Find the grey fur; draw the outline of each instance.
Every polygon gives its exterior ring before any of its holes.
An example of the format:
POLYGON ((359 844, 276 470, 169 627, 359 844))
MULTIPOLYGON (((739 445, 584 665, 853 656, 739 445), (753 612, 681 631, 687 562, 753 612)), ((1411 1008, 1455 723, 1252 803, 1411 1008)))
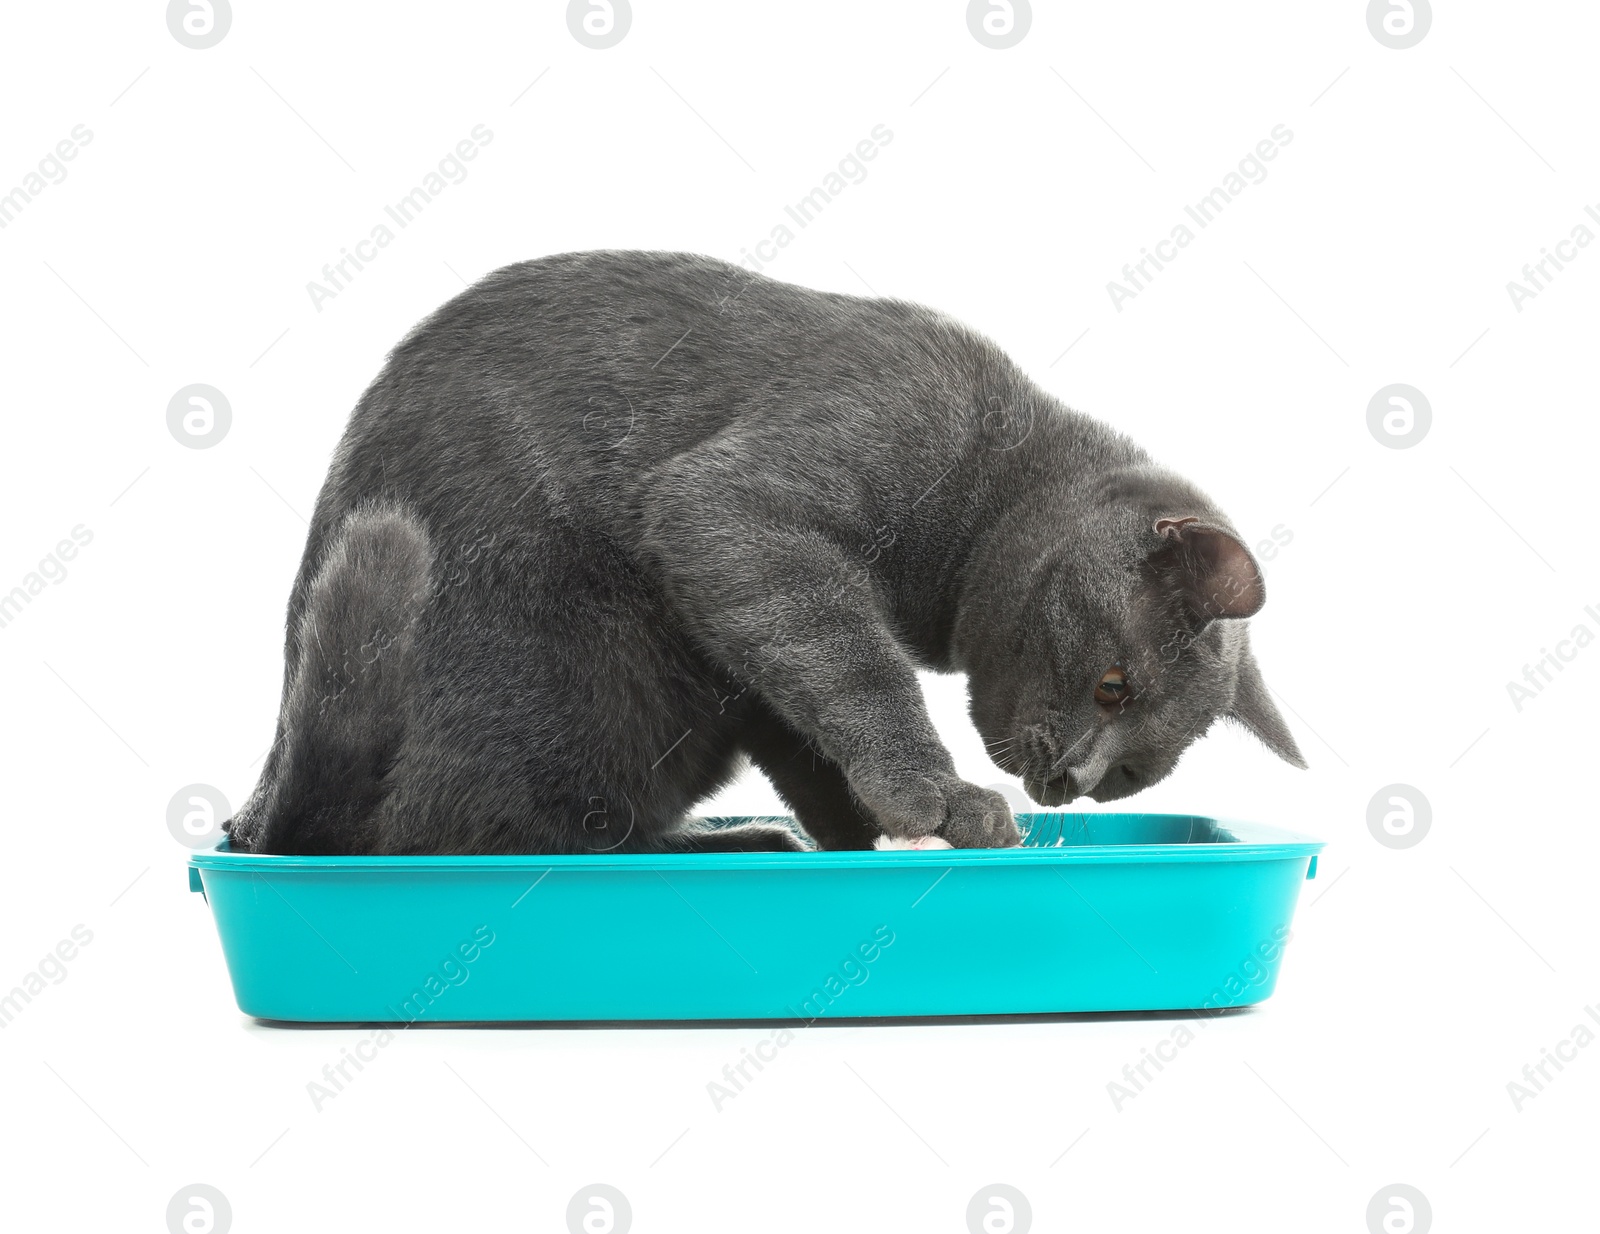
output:
POLYGON ((1289 762, 1304 765, 1251 657, 1243 621, 1265 598, 1255 563, 1215 504, 1125 438, 1043 393, 988 340, 922 306, 808 291, 695 255, 600 252, 546 258, 497 271, 446 304, 400 343, 355 410, 320 496, 289 607, 284 694, 276 738, 255 792, 230 826, 236 846, 266 852, 574 852, 796 847, 791 834, 773 826, 710 834, 684 828, 687 812, 754 759, 820 847, 866 847, 879 835, 940 835, 959 846, 1015 844, 1018 833, 1002 797, 958 778, 922 704, 917 667, 968 674, 974 720, 996 756, 1041 802, 1122 797, 1166 775, 1184 749, 1218 717, 1235 717, 1289 762), (1113 663, 1127 669, 1133 695, 1112 707, 1093 701, 1093 686, 1113 663))

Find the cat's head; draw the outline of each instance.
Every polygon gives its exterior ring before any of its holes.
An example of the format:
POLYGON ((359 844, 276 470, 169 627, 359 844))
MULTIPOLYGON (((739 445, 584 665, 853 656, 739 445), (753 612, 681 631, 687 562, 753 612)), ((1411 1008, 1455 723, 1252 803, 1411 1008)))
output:
POLYGON ((1249 648, 1245 620, 1260 610, 1266 595, 1259 565, 1243 541, 1203 494, 1179 478, 1149 467, 1121 470, 1086 494, 1039 495, 1020 505, 986 541, 985 558, 970 572, 955 630, 955 661, 968 673, 972 717, 998 767, 1021 777, 1029 795, 1043 805, 1059 805, 1084 795, 1101 802, 1125 797, 1166 777, 1186 748, 1220 718, 1236 720, 1292 765, 1306 765, 1269 693, 1249 648))

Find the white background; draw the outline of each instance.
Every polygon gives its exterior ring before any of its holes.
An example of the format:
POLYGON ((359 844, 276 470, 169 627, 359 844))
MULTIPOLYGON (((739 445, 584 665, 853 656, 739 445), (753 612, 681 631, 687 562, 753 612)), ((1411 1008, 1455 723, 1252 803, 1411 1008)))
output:
MULTIPOLYGON (((22 979, 78 923, 94 940, 0 1035, 6 1215, 16 1229, 163 1230, 169 1197, 198 1180, 226 1193, 237 1231, 450 1228, 561 1231, 572 1193, 598 1179, 627 1193, 637 1230, 962 1230, 973 1192, 1001 1180, 1030 1197, 1036 1229, 1366 1230, 1368 1200, 1396 1181, 1422 1189, 1439 1230, 1565 1229, 1591 1203, 1600 1049, 1586 1048, 1518 1113, 1505 1086, 1600 1004, 1594 928, 1594 647, 1518 711, 1506 685, 1600 606, 1594 555, 1596 245, 1517 311, 1505 287, 1600 204, 1592 5, 1449 4, 1416 47, 1392 51, 1369 32, 1362 3, 1041 7, 1018 46, 991 51, 969 33, 962 4, 683 5, 636 0, 631 30, 609 51, 580 45, 558 4, 335 5, 238 3, 227 37, 206 51, 180 45, 156 3, 10 9, 0 84, 0 192, 10 190, 78 123, 94 138, 0 234, 4 415, 0 592, 19 584, 80 523, 94 539, 0 634, 8 823, 0 879, 0 992, 22 979), (763 1027, 406 1032, 319 1114, 305 1087, 360 1031, 268 1029, 236 1012, 206 904, 191 894, 165 809, 180 786, 209 782, 237 806, 252 785, 277 709, 283 609, 313 501, 346 415, 392 344, 463 283, 517 259, 592 247, 683 249, 739 260, 880 123, 893 142, 767 269, 809 287, 919 299, 987 331, 1048 389, 1120 427, 1213 493, 1253 542, 1287 528, 1252 637, 1312 768, 1297 773, 1235 731, 1210 736, 1136 806, 1259 818, 1326 838, 1319 880, 1306 884, 1278 994, 1256 1011, 1209 1023, 1140 1096, 1116 1109, 1106 1086, 1181 1023, 1140 1017, 815 1028, 718 1113, 705 1088, 763 1027), (320 313, 305 289, 479 123, 494 137, 456 183, 320 313), (1145 292, 1116 310, 1105 287, 1281 123, 1294 140, 1145 292), (1413 449, 1388 449, 1367 430, 1367 400, 1394 381, 1426 392, 1433 427, 1413 449), (167 430, 167 400, 194 381, 225 392, 234 422, 216 447, 189 450, 167 430), (1384 847, 1367 828, 1368 801, 1397 781, 1431 802, 1432 830, 1411 849, 1384 847)), ((931 707, 966 776, 998 782, 965 718, 961 681, 929 680, 931 707)), ((771 789, 753 774, 716 803, 729 811, 776 809, 771 789)))

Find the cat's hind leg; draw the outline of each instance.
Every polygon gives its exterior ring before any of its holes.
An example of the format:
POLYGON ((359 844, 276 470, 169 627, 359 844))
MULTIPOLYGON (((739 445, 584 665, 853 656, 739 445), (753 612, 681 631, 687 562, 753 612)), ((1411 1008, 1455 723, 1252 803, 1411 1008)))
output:
POLYGON ((680 828, 657 836, 656 845, 659 851, 677 853, 742 852, 807 852, 806 846, 793 830, 779 823, 749 823, 731 826, 705 827, 691 822, 680 828))

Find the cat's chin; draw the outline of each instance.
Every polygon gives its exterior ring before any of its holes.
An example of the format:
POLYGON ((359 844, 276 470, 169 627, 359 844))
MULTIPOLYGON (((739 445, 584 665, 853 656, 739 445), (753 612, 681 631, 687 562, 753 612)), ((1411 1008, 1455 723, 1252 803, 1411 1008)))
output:
POLYGON ((1048 781, 1041 781, 1032 777, 1027 778, 1024 783, 1025 792, 1037 804, 1048 807, 1054 807, 1068 804, 1079 797, 1069 775, 1064 774, 1048 781))

